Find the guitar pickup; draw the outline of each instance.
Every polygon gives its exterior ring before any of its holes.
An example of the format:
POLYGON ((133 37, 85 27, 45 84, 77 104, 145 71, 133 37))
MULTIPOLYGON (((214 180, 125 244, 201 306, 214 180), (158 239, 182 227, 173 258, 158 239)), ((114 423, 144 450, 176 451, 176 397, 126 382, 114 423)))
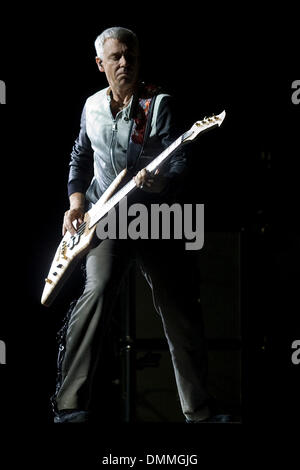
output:
POLYGON ((70 238, 70 239, 67 245, 70 248, 68 249, 73 249, 74 246, 79 243, 80 237, 80 235, 78 234, 74 235, 70 238))

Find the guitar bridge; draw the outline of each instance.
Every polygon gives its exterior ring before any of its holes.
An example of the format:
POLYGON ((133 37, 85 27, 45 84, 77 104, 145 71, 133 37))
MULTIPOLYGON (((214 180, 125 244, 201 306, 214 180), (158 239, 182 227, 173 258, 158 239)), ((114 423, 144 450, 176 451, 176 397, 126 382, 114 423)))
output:
POLYGON ((67 245, 69 249, 73 249, 75 245, 79 243, 80 238, 80 234, 75 234, 77 235, 73 235, 70 239, 70 240, 67 245))

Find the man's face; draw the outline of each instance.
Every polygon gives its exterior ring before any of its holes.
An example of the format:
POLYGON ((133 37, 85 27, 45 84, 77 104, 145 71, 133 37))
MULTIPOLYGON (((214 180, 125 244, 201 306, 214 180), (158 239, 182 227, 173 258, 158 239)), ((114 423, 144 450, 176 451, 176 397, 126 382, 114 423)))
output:
POLYGON ((103 55, 102 62, 98 57, 96 60, 100 71, 105 72, 108 82, 111 87, 122 88, 126 89, 134 85, 137 79, 138 71, 138 50, 131 45, 123 43, 116 39, 110 38, 105 41, 103 48, 103 55))

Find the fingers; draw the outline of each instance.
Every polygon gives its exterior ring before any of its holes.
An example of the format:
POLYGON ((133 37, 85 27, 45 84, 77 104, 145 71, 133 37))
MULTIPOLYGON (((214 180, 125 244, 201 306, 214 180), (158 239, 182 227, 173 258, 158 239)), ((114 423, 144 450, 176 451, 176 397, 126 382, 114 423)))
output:
POLYGON ((166 185, 166 178, 160 174, 160 170, 157 168, 154 174, 148 171, 144 168, 144 169, 140 170, 134 178, 137 187, 147 192, 151 192, 158 193, 164 189, 166 185))
POLYGON ((151 188, 153 184, 154 180, 154 178, 152 174, 144 168, 145 169, 140 170, 134 178, 134 180, 136 184, 136 186, 140 188, 140 189, 144 189, 151 188))
POLYGON ((143 169, 139 171, 135 177, 134 175, 134 180, 136 184, 137 187, 142 188, 146 181, 147 171, 144 169, 143 169))
POLYGON ((68 230, 72 236, 73 235, 77 232, 73 224, 74 220, 76 223, 75 227, 79 228, 78 227, 82 222, 83 224, 83 215, 81 210, 72 209, 70 210, 65 212, 62 231, 62 233, 63 237, 68 230))
POLYGON ((64 217, 62 235, 64 236, 68 230, 72 236, 75 232, 75 230, 72 224, 72 222, 70 216, 70 211, 66 211, 64 217))

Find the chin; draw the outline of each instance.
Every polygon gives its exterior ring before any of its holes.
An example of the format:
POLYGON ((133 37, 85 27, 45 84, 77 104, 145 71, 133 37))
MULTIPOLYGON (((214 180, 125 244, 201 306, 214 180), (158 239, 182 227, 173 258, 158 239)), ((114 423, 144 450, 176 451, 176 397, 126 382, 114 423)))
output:
POLYGON ((121 86, 124 85, 133 85, 134 81, 131 78, 127 77, 121 77, 123 78, 119 79, 119 83, 121 86))

